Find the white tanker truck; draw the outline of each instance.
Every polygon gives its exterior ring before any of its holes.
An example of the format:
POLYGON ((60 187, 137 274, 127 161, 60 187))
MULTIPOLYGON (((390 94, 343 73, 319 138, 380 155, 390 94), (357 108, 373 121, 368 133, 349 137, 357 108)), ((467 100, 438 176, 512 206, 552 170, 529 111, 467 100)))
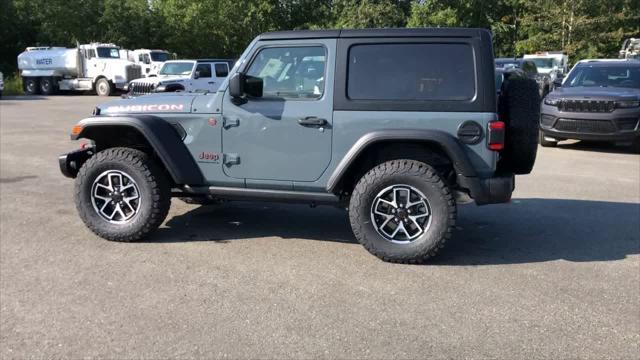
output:
POLYGON ((101 96, 108 96, 116 89, 123 89, 129 81, 142 77, 141 67, 128 60, 120 58, 119 47, 113 44, 93 43, 80 45, 76 48, 71 49, 62 47, 28 47, 25 52, 18 55, 18 65, 21 75, 25 94, 53 94, 59 90, 88 91, 94 91, 101 96))

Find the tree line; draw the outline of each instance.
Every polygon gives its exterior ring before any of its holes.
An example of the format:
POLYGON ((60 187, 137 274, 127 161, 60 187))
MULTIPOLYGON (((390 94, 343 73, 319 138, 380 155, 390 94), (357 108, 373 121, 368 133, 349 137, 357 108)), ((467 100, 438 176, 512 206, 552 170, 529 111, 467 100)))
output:
POLYGON ((255 35, 268 31, 298 29, 456 26, 488 28, 493 31, 496 56, 519 56, 525 53, 547 50, 564 50, 575 60, 588 57, 616 57, 622 41, 627 37, 640 36, 640 0, 0 0, 0 71, 8 73, 16 70, 16 56, 28 46, 67 46, 94 41, 111 42, 128 49, 143 48, 166 49, 184 58, 219 57, 236 59, 255 35))

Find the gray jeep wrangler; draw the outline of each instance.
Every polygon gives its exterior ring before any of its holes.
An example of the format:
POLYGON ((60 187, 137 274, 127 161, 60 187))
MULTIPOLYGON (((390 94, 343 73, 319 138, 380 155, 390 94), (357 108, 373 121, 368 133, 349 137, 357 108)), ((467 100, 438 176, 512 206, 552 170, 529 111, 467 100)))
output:
POLYGON ((509 202, 514 186, 514 174, 529 174, 534 163, 537 146, 540 96, 535 82, 529 79, 505 79, 496 90, 491 33, 481 29, 437 29, 397 29, 270 32, 257 37, 247 48, 216 93, 155 94, 132 99, 120 99, 95 108, 94 116, 82 120, 72 130, 71 139, 89 139, 80 149, 59 157, 62 174, 75 179, 75 202, 81 218, 92 231, 103 238, 116 241, 135 241, 148 235, 165 220, 172 197, 184 197, 195 203, 210 200, 262 200, 346 206, 355 237, 368 251, 386 261, 419 264, 437 252, 451 236, 456 219, 456 202, 474 200, 478 205, 509 202))

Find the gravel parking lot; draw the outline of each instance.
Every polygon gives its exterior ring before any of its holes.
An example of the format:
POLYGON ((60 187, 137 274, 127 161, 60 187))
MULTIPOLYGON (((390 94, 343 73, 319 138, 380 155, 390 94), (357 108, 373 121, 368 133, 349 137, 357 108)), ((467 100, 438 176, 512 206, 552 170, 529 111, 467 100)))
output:
POLYGON ((612 147, 593 147, 577 143, 539 150, 534 174, 518 178, 513 202, 507 205, 461 206, 457 230, 452 241, 431 264, 420 266, 394 265, 379 261, 354 241, 345 211, 336 208, 262 203, 233 203, 223 206, 198 207, 175 200, 165 225, 147 242, 128 244, 107 242, 89 233, 76 214, 72 196, 73 182, 59 173, 56 156, 79 145, 68 140, 69 128, 105 99, 89 96, 3 98, 0 107, 0 358, 46 357, 169 358, 182 357, 339 358, 598 358, 635 359, 640 358, 640 156, 612 147))

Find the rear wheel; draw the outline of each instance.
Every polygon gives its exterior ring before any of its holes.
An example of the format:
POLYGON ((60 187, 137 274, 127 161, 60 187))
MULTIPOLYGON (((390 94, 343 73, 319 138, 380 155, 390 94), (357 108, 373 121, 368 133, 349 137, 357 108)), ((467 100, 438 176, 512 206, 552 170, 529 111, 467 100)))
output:
POLYGON ((53 78, 48 77, 44 77, 40 79, 40 90, 41 94, 46 95, 50 95, 55 93, 55 84, 53 80, 53 78))
POLYGON ((362 177, 354 189, 349 205, 349 215, 352 229, 356 238, 369 252, 385 261, 403 263, 421 263, 433 256, 451 236, 456 217, 456 205, 451 191, 433 168, 427 164, 413 160, 402 159, 385 162, 373 168, 362 177))
POLYGON ((108 96, 112 93, 112 88, 110 83, 107 79, 103 78, 101 78, 96 82, 95 87, 95 88, 97 95, 102 96, 108 96))
POLYGON ((164 220, 169 210, 171 194, 169 183, 160 167, 145 153, 131 148, 112 148, 97 153, 82 166, 75 181, 75 203, 80 216, 88 228, 101 237, 108 240, 127 242, 143 238, 156 229, 164 220))
POLYGON ((24 90, 27 95, 35 95, 39 94, 40 87, 39 84, 40 83, 38 78, 36 77, 25 77, 24 79, 23 77, 23 82, 24 90))

